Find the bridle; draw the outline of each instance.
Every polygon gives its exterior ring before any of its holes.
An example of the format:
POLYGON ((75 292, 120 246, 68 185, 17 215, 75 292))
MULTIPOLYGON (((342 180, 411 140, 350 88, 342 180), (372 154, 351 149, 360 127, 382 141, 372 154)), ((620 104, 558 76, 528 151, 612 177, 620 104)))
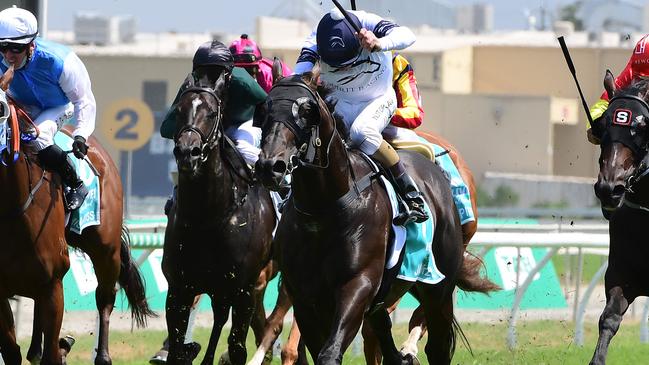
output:
POLYGON ((214 98, 216 102, 216 110, 212 111, 208 116, 208 118, 213 120, 209 131, 206 135, 198 128, 194 125, 190 124, 186 124, 180 128, 174 137, 174 139, 176 146, 180 137, 183 133, 195 132, 200 136, 201 142, 200 148, 201 160, 200 158, 201 163, 206 161, 214 147, 217 145, 219 137, 222 133, 221 132, 222 126, 220 122, 222 118, 222 102, 213 89, 204 87, 189 87, 181 93, 180 98, 181 100, 184 95, 191 93, 199 94, 202 93, 206 93, 214 98))

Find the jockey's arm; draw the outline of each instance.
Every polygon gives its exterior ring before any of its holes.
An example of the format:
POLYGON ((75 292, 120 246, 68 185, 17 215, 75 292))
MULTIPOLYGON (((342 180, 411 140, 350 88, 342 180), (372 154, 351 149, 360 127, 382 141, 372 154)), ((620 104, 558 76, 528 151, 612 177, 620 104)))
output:
MULTIPOLYGON (((599 100, 594 104, 590 108, 591 120, 595 121, 602 116, 607 109, 609 104, 609 96, 605 90, 601 95, 599 100)), ((633 76, 632 59, 630 59, 626 66, 622 71, 615 79, 616 89, 624 88, 631 84, 633 80, 633 76)), ((591 127, 589 122, 587 120, 587 128, 591 127)))
POLYGON ((83 63, 75 53, 71 52, 64 61, 63 70, 59 79, 59 85, 70 101, 74 106, 74 112, 76 125, 72 133, 73 136, 82 136, 86 141, 95 129, 96 111, 96 101, 91 89, 91 83, 89 75, 83 63))
POLYGON ((403 128, 414 129, 420 126, 423 120, 424 113, 416 83, 416 79, 412 67, 404 57, 400 55, 396 55, 393 60, 393 84, 397 98, 397 108, 391 120, 391 124, 403 128))

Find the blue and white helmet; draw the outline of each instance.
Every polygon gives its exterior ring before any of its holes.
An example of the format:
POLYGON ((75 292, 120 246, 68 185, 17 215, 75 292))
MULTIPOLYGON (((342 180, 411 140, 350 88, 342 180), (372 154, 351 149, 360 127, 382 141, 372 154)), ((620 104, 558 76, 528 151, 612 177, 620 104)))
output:
MULTIPOLYGON (((318 25, 316 33, 316 38, 318 53, 322 61, 332 67, 337 68, 347 66, 355 61, 359 56, 362 50, 359 40, 356 38, 354 29, 347 21, 338 9, 333 9, 321 19, 318 25)), ((353 22, 357 25, 359 29, 362 28, 360 20, 352 12, 348 12, 353 22)))
POLYGON ((21 8, 11 7, 0 11, 0 42, 5 42, 21 44, 27 44, 33 41, 36 37, 38 33, 38 25, 36 17, 29 11, 21 8))

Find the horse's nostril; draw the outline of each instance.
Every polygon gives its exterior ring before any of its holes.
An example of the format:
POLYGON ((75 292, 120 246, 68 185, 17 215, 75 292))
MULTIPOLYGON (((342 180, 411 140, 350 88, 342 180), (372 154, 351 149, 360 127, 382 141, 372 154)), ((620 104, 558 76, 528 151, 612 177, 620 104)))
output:
POLYGON ((193 147, 191 151, 191 155, 192 157, 196 157, 200 156, 201 152, 201 149, 198 147, 193 147))
POLYGON ((280 159, 273 164, 272 170, 273 172, 282 174, 286 171, 287 167, 286 163, 280 159))

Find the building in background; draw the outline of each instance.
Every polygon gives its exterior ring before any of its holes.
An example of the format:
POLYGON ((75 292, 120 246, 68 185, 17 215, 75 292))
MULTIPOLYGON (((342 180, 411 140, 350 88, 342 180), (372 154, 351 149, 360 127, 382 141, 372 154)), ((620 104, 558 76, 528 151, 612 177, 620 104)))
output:
POLYGON ((460 32, 467 33, 484 33, 493 31, 494 27, 494 10, 493 5, 486 3, 480 3, 476 4, 457 6, 456 19, 456 24, 455 28, 460 32))

